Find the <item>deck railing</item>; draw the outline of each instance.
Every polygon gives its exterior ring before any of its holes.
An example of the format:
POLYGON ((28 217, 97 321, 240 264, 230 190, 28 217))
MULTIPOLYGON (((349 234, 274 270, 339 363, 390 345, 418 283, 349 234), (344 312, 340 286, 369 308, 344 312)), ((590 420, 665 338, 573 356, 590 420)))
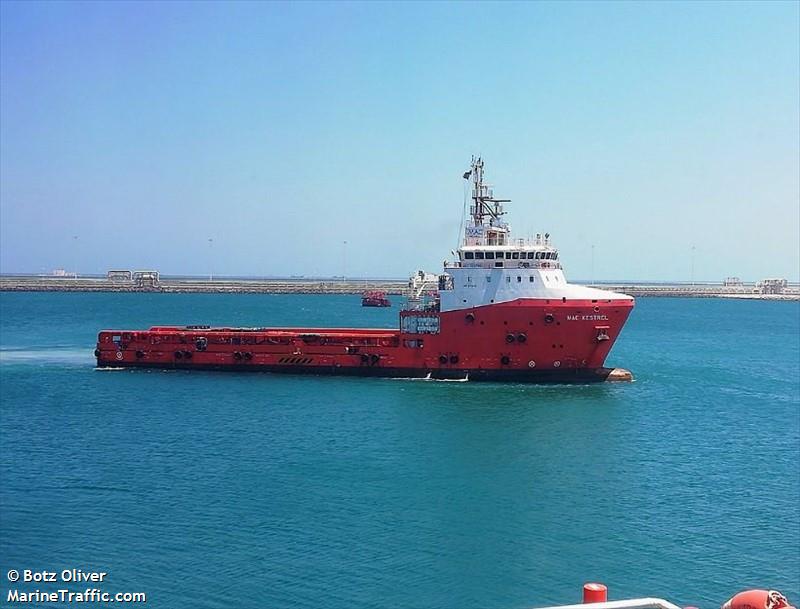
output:
POLYGON ((577 604, 552 606, 538 609, 641 609, 681 609, 680 607, 663 599, 655 598, 638 598, 625 600, 577 604))

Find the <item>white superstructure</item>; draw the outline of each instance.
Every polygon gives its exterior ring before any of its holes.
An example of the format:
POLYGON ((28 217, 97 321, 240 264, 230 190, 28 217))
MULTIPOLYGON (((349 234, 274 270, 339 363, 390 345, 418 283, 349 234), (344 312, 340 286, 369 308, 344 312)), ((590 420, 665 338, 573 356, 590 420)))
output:
POLYGON ((562 269, 557 249, 552 246, 549 234, 537 234, 532 240, 512 239, 510 227, 502 218, 506 213, 502 205, 510 200, 495 199, 492 187, 483 183, 483 159, 473 157, 470 170, 463 177, 472 181, 472 204, 470 208, 470 220, 465 228, 464 240, 453 261, 445 263, 444 272, 439 281, 440 311, 449 311, 511 301, 523 298, 531 299, 588 300, 632 299, 630 296, 568 283, 562 269))

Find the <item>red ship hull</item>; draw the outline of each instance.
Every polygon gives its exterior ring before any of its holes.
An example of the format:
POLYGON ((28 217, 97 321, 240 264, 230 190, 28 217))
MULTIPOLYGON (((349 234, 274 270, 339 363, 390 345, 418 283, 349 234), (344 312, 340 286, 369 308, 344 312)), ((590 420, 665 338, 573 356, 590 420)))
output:
POLYGON ((179 369, 223 370, 394 377, 533 382, 589 382, 605 380, 612 369, 604 368, 605 360, 634 305, 632 300, 567 300, 519 299, 514 301, 447 312, 425 311, 404 311, 401 315, 401 330, 375 329, 155 327, 144 331, 108 330, 100 332, 96 352, 98 367, 131 367, 179 369))

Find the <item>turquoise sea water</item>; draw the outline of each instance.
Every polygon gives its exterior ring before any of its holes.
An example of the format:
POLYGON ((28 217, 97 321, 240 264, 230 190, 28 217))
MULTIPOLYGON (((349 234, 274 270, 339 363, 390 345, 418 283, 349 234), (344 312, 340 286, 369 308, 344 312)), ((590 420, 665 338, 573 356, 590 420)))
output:
MULTIPOLYGON (((72 567, 110 572, 104 591, 146 591, 149 607, 276 607, 517 608, 578 601, 583 581, 606 582, 612 598, 655 596, 712 609, 743 588, 772 586, 800 602, 800 307, 797 303, 686 299, 641 299, 608 362, 632 369, 638 379, 630 385, 538 386, 291 376, 235 373, 94 370, 92 354, 97 329, 171 324, 396 326, 397 309, 363 309, 355 296, 56 294, 4 293, 0 295, 0 592, 5 603, 8 569, 59 570, 72 567)), ((54 583, 16 588, 54 590, 54 583)))

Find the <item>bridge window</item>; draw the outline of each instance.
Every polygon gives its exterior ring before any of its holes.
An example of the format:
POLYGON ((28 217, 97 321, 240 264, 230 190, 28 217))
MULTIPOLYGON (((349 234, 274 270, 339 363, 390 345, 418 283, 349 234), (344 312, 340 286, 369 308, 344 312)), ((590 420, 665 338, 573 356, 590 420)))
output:
POLYGON ((486 252, 485 255, 485 259, 492 259, 492 261, 495 257, 494 252, 486 252))
POLYGON ((529 259, 534 259, 535 257, 535 253, 533 252, 528 252, 527 257, 529 259))
POLYGON ((520 258, 519 252, 513 252, 512 255, 512 259, 516 260, 520 258))
POLYGON ((505 259, 511 259, 512 257, 512 256, 511 252, 505 252, 505 259))
POLYGON ((535 259, 541 259, 542 257, 542 252, 536 252, 535 255, 535 259))
POLYGON ((553 261, 558 259, 558 253, 556 252, 554 252, 552 256, 553 261))
POLYGON ((464 252, 464 258, 467 259, 474 259, 474 253, 472 252, 464 252))
POLYGON ((484 258, 484 252, 475 252, 475 259, 478 259, 483 260, 484 258))

